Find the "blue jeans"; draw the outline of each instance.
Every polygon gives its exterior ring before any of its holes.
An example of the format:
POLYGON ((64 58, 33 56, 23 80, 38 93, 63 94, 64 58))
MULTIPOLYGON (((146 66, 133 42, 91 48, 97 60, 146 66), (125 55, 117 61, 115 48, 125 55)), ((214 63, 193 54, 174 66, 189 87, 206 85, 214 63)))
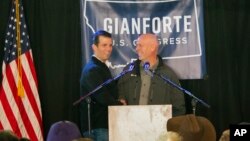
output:
POLYGON ((95 141, 108 141, 108 129, 102 128, 97 128, 99 129, 95 129, 91 130, 90 134, 89 135, 89 131, 84 132, 83 135, 85 137, 87 137, 93 139, 95 141))

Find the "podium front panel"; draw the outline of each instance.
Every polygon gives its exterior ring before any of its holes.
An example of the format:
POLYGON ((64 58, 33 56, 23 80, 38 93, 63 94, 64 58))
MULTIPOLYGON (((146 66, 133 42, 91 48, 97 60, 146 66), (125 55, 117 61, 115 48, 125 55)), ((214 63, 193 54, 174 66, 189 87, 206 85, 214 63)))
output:
POLYGON ((139 105, 135 106, 109 106, 108 110, 109 114, 109 141, 155 141, 163 132, 167 130, 166 127, 167 120, 171 118, 172 116, 172 106, 170 105, 139 105))

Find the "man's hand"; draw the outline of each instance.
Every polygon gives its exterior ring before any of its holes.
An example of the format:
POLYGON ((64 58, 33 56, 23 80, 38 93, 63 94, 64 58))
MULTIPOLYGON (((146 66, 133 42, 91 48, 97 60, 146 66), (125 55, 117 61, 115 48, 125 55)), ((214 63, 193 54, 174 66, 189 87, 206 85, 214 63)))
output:
POLYGON ((125 99, 121 99, 119 100, 123 105, 127 105, 127 103, 125 99))

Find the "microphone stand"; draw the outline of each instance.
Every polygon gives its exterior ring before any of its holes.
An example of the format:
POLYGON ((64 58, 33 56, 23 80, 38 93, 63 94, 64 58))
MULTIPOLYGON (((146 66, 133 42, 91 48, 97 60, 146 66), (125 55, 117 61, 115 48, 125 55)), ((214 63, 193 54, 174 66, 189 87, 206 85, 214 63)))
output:
POLYGON ((148 69, 149 68, 144 68, 144 69, 147 73, 148 71, 154 75, 158 76, 159 77, 169 84, 181 91, 186 94, 190 96, 191 98, 192 96, 193 115, 194 113, 195 115, 196 107, 196 103, 198 102, 202 103, 205 107, 210 108, 210 105, 209 105, 202 100, 192 94, 192 93, 185 89, 180 86, 169 79, 170 78, 165 77, 161 74, 155 73, 155 72, 148 69))
POLYGON ((88 113, 88 137, 91 137, 91 117, 90 116, 91 110, 90 105, 91 107, 90 103, 91 105, 91 98, 89 97, 86 98, 88 113))
POLYGON ((120 73, 120 74, 113 78, 109 79, 95 88, 95 89, 91 91, 85 95, 80 97, 78 100, 73 103, 73 107, 74 106, 78 105, 81 101, 88 97, 103 87, 107 85, 113 81, 114 81, 126 74, 134 69, 134 64, 131 64, 129 68, 129 69, 126 70, 120 73))
POLYGON ((107 85, 113 81, 114 81, 121 77, 127 73, 133 70, 134 66, 134 64, 131 64, 128 70, 126 70, 120 73, 120 74, 113 78, 109 79, 95 88, 95 89, 91 91, 85 95, 80 97, 78 100, 73 103, 73 106, 75 106, 79 104, 81 101, 82 103, 82 100, 86 99, 86 101, 88 105, 87 107, 88 111, 88 133, 90 138, 91 136, 91 125, 90 110, 91 110, 90 107, 91 100, 90 95, 91 95, 103 87, 107 85))

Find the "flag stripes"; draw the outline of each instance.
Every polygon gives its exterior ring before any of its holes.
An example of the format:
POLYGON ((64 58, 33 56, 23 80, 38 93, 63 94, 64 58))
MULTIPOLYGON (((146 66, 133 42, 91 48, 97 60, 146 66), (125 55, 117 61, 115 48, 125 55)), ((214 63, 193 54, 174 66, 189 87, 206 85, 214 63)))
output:
POLYGON ((6 37, 4 49, 4 58, 2 66, 2 82, 0 88, 0 130, 11 130, 20 137, 24 137, 28 138, 32 141, 43 141, 43 136, 42 115, 38 91, 38 83, 35 69, 33 61, 32 53, 29 42, 29 37, 27 32, 27 28, 25 22, 22 4, 21 5, 21 0, 19 0, 20 20, 19 24, 20 26, 20 40, 17 40, 16 16, 19 16, 15 12, 15 0, 14 0, 12 4, 9 21, 6 33, 6 37), (17 45, 20 41, 21 49, 21 54, 18 56, 17 45), (23 95, 18 95, 19 88, 23 88, 23 95), (20 87, 18 87, 18 84, 21 84, 20 87), (19 79, 21 83, 18 83, 19 79))

